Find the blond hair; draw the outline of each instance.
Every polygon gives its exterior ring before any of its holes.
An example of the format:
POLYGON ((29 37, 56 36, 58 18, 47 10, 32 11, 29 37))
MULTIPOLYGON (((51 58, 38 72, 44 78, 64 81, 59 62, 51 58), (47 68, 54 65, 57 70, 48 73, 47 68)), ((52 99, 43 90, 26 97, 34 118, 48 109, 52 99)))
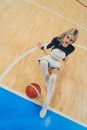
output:
POLYGON ((66 35, 70 34, 74 36, 74 40, 73 43, 77 40, 79 33, 80 32, 76 29, 72 28, 73 29, 70 29, 62 34, 58 36, 59 40, 62 42, 63 39, 66 35))

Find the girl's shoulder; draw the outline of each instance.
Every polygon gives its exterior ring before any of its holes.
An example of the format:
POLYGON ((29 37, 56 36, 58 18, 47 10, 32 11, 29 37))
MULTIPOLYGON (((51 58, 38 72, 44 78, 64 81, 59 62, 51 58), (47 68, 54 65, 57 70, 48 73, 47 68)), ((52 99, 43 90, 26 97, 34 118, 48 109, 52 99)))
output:
POLYGON ((54 37, 52 40, 52 41, 59 42, 59 37, 54 37))
POLYGON ((75 47, 71 44, 67 47, 71 50, 75 50, 75 47))

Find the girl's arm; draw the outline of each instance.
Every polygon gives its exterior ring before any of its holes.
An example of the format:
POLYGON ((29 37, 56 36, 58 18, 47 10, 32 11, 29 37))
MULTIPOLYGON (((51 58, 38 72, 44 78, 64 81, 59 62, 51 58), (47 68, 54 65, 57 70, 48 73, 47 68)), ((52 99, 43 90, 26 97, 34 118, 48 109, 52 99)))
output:
POLYGON ((68 61, 69 57, 68 56, 63 59, 64 61, 68 61))
POLYGON ((40 42, 39 41, 37 46, 41 49, 42 49, 43 44, 40 42))
POLYGON ((38 43, 38 47, 43 50, 51 48, 53 45, 54 47, 54 45, 57 41, 57 37, 56 37, 50 42, 52 43, 48 43, 44 45, 40 42, 38 43))

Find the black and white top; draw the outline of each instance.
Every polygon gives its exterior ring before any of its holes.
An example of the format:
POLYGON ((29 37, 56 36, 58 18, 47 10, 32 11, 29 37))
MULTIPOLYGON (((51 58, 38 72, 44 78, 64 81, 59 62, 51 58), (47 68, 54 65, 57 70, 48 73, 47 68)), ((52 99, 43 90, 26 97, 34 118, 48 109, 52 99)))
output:
POLYGON ((55 49, 57 49, 61 50, 65 53, 65 57, 72 53, 75 49, 76 48, 72 45, 71 44, 67 47, 62 46, 62 43, 61 45, 58 37, 56 37, 51 41, 52 42, 42 47, 43 50, 48 49, 52 47, 51 52, 55 49))
POLYGON ((56 37, 51 41, 52 42, 43 46, 42 47, 41 49, 43 50, 51 48, 51 53, 48 55, 42 57, 37 60, 39 61, 44 60, 44 59, 48 61, 48 68, 50 69, 55 68, 60 69, 60 64, 61 66, 60 61, 65 59, 66 57, 67 56, 72 53, 75 49, 75 47, 74 46, 70 44, 68 47, 64 47, 60 42, 58 37, 56 37))

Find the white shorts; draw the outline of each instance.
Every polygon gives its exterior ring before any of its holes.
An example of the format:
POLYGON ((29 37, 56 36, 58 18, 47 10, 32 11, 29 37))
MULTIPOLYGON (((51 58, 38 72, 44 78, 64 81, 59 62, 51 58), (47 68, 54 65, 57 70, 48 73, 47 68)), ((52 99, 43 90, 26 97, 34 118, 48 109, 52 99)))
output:
POLYGON ((44 59, 48 61, 48 68, 51 69, 56 69, 54 68, 60 69, 60 61, 55 60, 49 55, 47 55, 43 57, 38 59, 38 61, 44 60, 44 59))

